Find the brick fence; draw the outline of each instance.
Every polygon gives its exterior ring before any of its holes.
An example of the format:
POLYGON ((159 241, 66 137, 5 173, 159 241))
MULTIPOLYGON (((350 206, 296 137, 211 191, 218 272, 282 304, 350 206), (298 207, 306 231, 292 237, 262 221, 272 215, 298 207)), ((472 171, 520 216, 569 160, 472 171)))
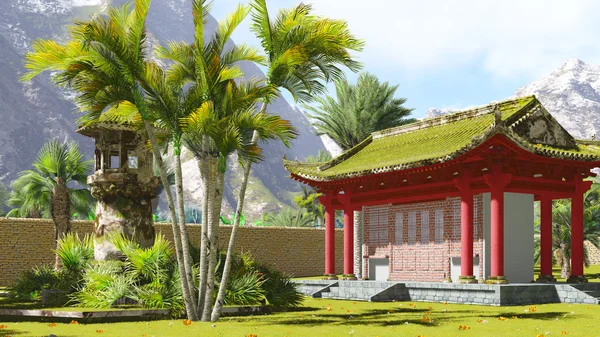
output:
MULTIPOLYGON (((309 228, 246 227, 240 227, 238 233, 235 247, 236 251, 250 252, 257 260, 270 265, 293 276, 321 275, 324 271, 324 230, 309 228)), ((0 218, 0 286, 10 285, 19 274, 37 265, 53 263, 54 259, 53 248, 54 227, 51 220, 43 219, 32 219, 0 218)), ((343 270, 343 231, 339 228, 336 232, 336 273, 341 274, 343 270)), ((72 221, 72 231, 82 234, 92 232, 93 226, 93 221, 72 221)), ((188 225, 188 233, 193 244, 199 246, 200 230, 200 225, 188 225)), ((221 226, 219 234, 219 247, 226 247, 229 239, 231 227, 221 226)), ((171 224, 159 223, 155 225, 156 231, 162 233, 167 239, 172 240, 171 224)))

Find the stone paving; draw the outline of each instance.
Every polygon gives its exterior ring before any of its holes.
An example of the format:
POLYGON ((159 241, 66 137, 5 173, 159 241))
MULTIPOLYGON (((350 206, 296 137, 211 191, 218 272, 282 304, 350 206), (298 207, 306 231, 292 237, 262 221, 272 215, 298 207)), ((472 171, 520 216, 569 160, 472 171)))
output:
POLYGON ((600 304, 600 283, 574 284, 559 283, 555 284, 511 284, 499 285, 477 284, 464 284, 417 282, 352 281, 310 280, 312 281, 297 281, 300 290, 306 295, 318 298, 329 298, 370 301, 407 301, 442 302, 499 306, 504 305, 522 305, 552 303, 573 303, 600 304))

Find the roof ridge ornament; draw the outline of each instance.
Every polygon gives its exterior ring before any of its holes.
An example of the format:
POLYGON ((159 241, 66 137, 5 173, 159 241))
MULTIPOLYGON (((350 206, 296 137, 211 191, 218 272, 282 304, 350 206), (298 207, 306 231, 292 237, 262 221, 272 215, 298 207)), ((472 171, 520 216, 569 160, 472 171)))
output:
POLYGON ((494 121, 494 127, 498 127, 498 126, 502 125, 502 112, 499 106, 499 104, 497 104, 492 108, 492 112, 493 110, 495 120, 494 121))

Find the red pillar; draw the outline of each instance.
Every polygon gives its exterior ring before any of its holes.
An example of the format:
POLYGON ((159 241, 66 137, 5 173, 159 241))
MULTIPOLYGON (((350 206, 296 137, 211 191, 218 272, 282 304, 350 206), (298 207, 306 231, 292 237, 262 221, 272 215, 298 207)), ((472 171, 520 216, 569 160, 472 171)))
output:
POLYGON ((335 210, 331 204, 325 204, 325 274, 332 277, 336 277, 335 266, 335 210))
POLYGON ((344 212, 344 273, 346 278, 355 278, 354 275, 354 213, 352 207, 345 207, 344 212))
POLYGON ((469 190, 464 190, 461 194, 461 272, 460 281, 466 283, 477 283, 473 273, 473 193, 469 190))
POLYGON ((587 188, 585 188, 580 176, 575 179, 576 188, 571 200, 571 275, 568 280, 568 282, 585 282, 586 280, 584 276, 583 269, 584 265, 583 261, 584 241, 584 232, 583 219, 584 205, 583 194, 587 188))
POLYGON ((552 220, 552 197, 547 194, 542 194, 540 197, 540 275, 536 282, 556 282, 556 279, 552 275, 552 220))
POLYGON ((487 282, 496 284, 507 283, 504 274, 504 188, 510 181, 510 175, 502 173, 502 167, 499 163, 492 167, 492 175, 487 177, 487 181, 490 186, 491 198, 490 206, 491 218, 491 227, 490 231, 491 237, 491 272, 487 282))

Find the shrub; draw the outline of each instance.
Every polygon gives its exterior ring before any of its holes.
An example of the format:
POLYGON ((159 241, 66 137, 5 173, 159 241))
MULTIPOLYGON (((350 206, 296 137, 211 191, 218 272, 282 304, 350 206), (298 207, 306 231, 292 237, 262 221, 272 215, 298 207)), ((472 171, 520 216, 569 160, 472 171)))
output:
MULTIPOLYGON (((286 275, 257 261, 248 253, 242 254, 234 254, 231 269, 232 270, 226 293, 225 301, 225 305, 267 305, 275 309, 282 309, 300 306, 302 299, 302 294, 298 291, 294 282, 286 275)), ((224 264, 226 256, 226 252, 220 252, 217 273, 217 279, 221 279, 224 264)))
POLYGON ((158 309, 171 309, 172 316, 180 316, 184 311, 183 297, 180 287, 180 282, 177 265, 169 242, 161 235, 157 235, 154 245, 148 248, 142 248, 136 243, 119 234, 109 239, 124 256, 124 261, 96 261, 86 270, 81 287, 72 296, 72 300, 82 306, 93 308, 109 308, 124 304, 138 304, 145 308, 158 309))
POLYGON ((43 289, 60 290, 64 291, 68 293, 75 291, 82 279, 84 271, 89 264, 93 257, 93 241, 88 234, 82 240, 75 234, 69 233, 59 240, 56 253, 60 260, 62 266, 60 270, 55 270, 53 266, 47 265, 38 266, 20 276, 15 283, 10 289, 9 294, 10 299, 21 301, 35 301, 41 299, 41 293, 43 289))

